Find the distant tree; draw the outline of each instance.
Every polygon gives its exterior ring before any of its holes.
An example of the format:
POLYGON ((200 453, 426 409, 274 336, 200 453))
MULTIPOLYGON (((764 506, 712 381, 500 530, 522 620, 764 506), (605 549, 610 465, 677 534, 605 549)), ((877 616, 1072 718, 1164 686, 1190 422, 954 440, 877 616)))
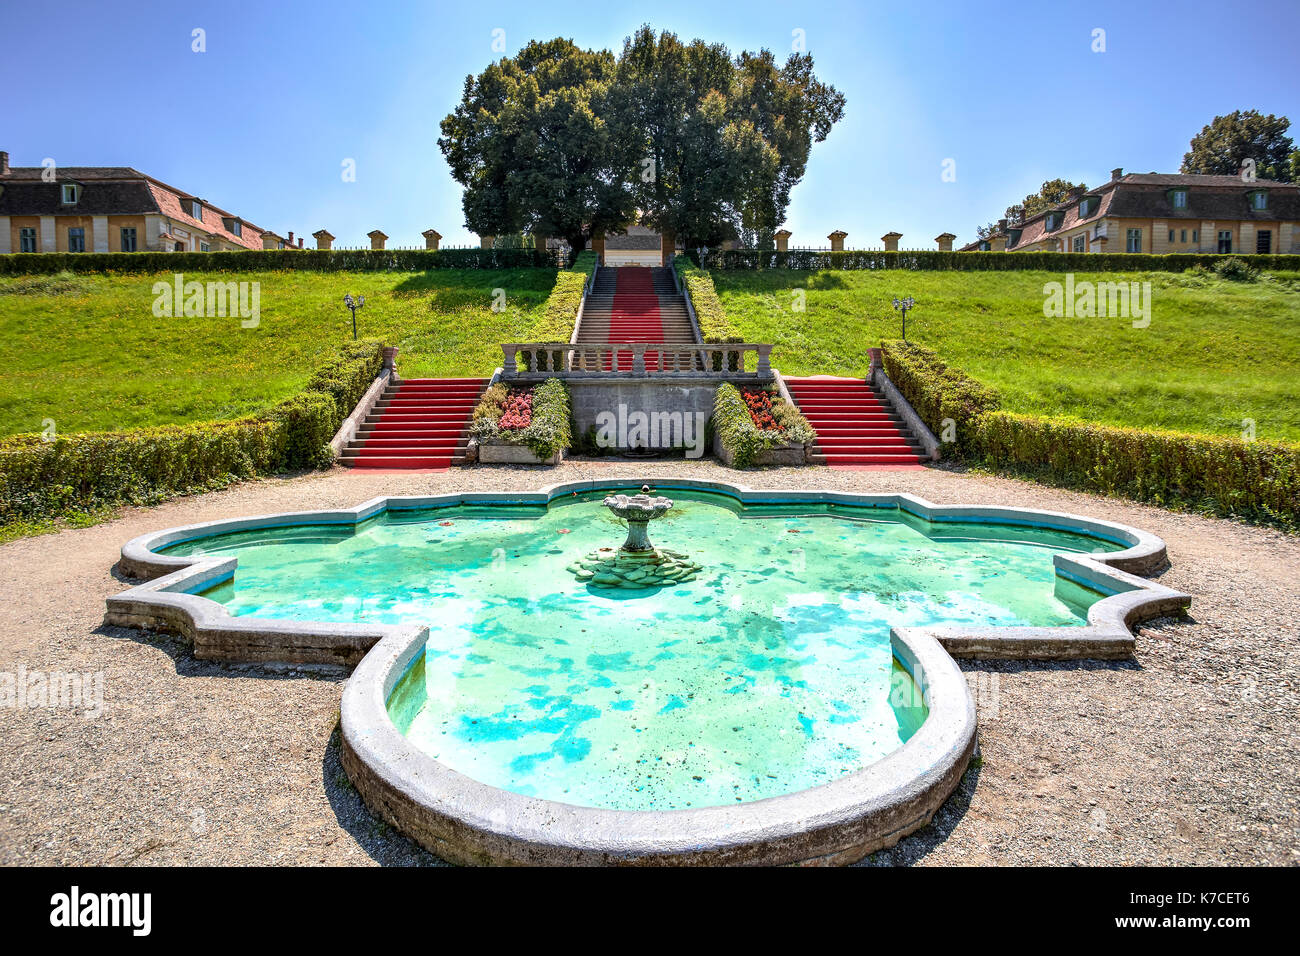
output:
POLYGON ((1190 141, 1190 150, 1184 156, 1181 168, 1182 173, 1234 175, 1239 173, 1245 160, 1254 159, 1256 176, 1260 179, 1275 179, 1299 183, 1297 164, 1293 159, 1294 143, 1287 133, 1291 122, 1286 116, 1263 115, 1252 109, 1216 117, 1190 141))
MULTIPOLYGON (((1023 213, 1021 220, 1026 219, 1066 202, 1074 190, 1086 190, 1086 185, 1081 182, 1076 184, 1064 179, 1057 178, 1043 183, 1039 191, 1024 198, 1023 205, 1023 213)), ((1008 218, 1011 218, 1010 213, 1014 207, 1008 210, 1008 218)))

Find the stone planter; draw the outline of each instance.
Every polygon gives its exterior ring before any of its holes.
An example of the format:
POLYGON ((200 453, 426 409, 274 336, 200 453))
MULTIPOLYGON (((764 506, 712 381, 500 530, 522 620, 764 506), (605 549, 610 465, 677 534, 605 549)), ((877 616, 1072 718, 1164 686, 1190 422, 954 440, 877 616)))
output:
POLYGON ((563 450, 557 452, 549 459, 540 459, 528 446, 499 441, 480 442, 478 446, 478 459, 480 463, 491 464, 512 464, 557 465, 563 458, 563 450))
MULTIPOLYGON (((751 467, 772 466, 800 466, 806 464, 810 446, 802 444, 783 444, 765 450, 759 453, 751 464, 751 467)), ((713 441, 713 450, 716 457, 727 467, 735 467, 733 454, 722 443, 715 433, 713 441)))

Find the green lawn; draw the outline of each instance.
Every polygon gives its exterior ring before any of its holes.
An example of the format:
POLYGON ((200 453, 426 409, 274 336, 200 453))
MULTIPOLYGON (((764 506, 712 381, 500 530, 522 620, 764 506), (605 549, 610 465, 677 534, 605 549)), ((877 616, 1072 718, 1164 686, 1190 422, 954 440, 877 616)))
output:
POLYGON ((345 292, 364 293, 368 304, 357 313, 359 334, 399 346, 399 368, 404 376, 489 376, 501 362, 500 342, 516 340, 536 321, 555 280, 555 269, 437 270, 424 273, 323 273, 185 274, 186 281, 260 281, 260 324, 243 329, 239 318, 157 318, 153 313, 155 281, 173 282, 171 274, 131 276, 102 275, 0 278, 0 435, 40 431, 48 418, 59 432, 123 429, 158 424, 229 418, 264 409, 301 388, 316 365, 339 343, 351 337, 350 317, 341 300, 345 292), (492 312, 493 289, 505 290, 505 310, 492 312))
POLYGON ((1257 438, 1300 440, 1300 275, 1290 273, 1251 283, 1235 283, 1190 274, 1076 274, 1075 281, 1150 281, 1152 304, 1150 327, 1136 328, 1125 318, 1045 318, 1043 284, 1065 278, 1048 272, 714 271, 715 284, 726 313, 748 341, 774 343, 773 364, 787 375, 833 374, 861 376, 868 370, 867 348, 899 336, 900 324, 891 299, 912 295, 917 305, 908 318, 908 339, 935 348, 945 359, 1001 391, 1006 409, 1028 413, 1067 414, 1098 422, 1209 433, 1240 433, 1244 419, 1254 419, 1257 438), (806 312, 794 311, 796 289, 806 290, 806 312))

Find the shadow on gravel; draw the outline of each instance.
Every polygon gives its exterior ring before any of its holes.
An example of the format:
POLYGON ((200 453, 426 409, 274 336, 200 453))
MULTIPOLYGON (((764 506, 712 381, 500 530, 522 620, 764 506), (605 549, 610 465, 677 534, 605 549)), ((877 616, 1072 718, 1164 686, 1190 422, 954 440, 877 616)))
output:
POLYGON ((969 809, 979 780, 982 764, 981 752, 977 749, 976 753, 957 787, 936 812, 930 823, 913 834, 904 838, 892 848, 877 851, 855 865, 860 866, 912 866, 920 862, 946 840, 969 809))
POLYGON ((446 866, 451 865, 431 854, 371 814, 362 801, 341 764, 340 727, 336 724, 326 747, 322 764, 322 780, 324 789, 339 826, 353 837, 360 848, 376 862, 384 866, 446 866))
POLYGON ((200 660, 194 657, 190 642, 181 636, 164 632, 112 626, 102 624, 91 633, 117 640, 126 640, 158 649, 170 657, 179 676, 195 676, 263 679, 274 680, 313 678, 342 684, 349 675, 339 668, 323 665, 310 665, 239 663, 200 660))

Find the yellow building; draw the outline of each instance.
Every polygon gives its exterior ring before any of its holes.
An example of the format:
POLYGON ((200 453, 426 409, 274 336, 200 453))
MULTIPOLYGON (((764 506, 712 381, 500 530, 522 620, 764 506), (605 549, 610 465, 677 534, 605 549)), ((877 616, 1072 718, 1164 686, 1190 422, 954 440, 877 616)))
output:
POLYGON ((0 151, 0 253, 49 252, 217 251, 263 249, 263 229, 199 197, 173 187, 128 167, 10 167, 8 153, 0 151))
POLYGON ((1122 252, 1162 254, 1199 252, 1245 254, 1300 253, 1300 185, 1264 180, 1245 182, 1240 176, 1184 174, 1125 174, 1117 168, 1107 183, 1097 189, 1076 191, 1067 202, 1015 224, 1002 219, 995 234, 963 247, 962 251, 995 250, 1003 243, 1007 251, 1122 252))

